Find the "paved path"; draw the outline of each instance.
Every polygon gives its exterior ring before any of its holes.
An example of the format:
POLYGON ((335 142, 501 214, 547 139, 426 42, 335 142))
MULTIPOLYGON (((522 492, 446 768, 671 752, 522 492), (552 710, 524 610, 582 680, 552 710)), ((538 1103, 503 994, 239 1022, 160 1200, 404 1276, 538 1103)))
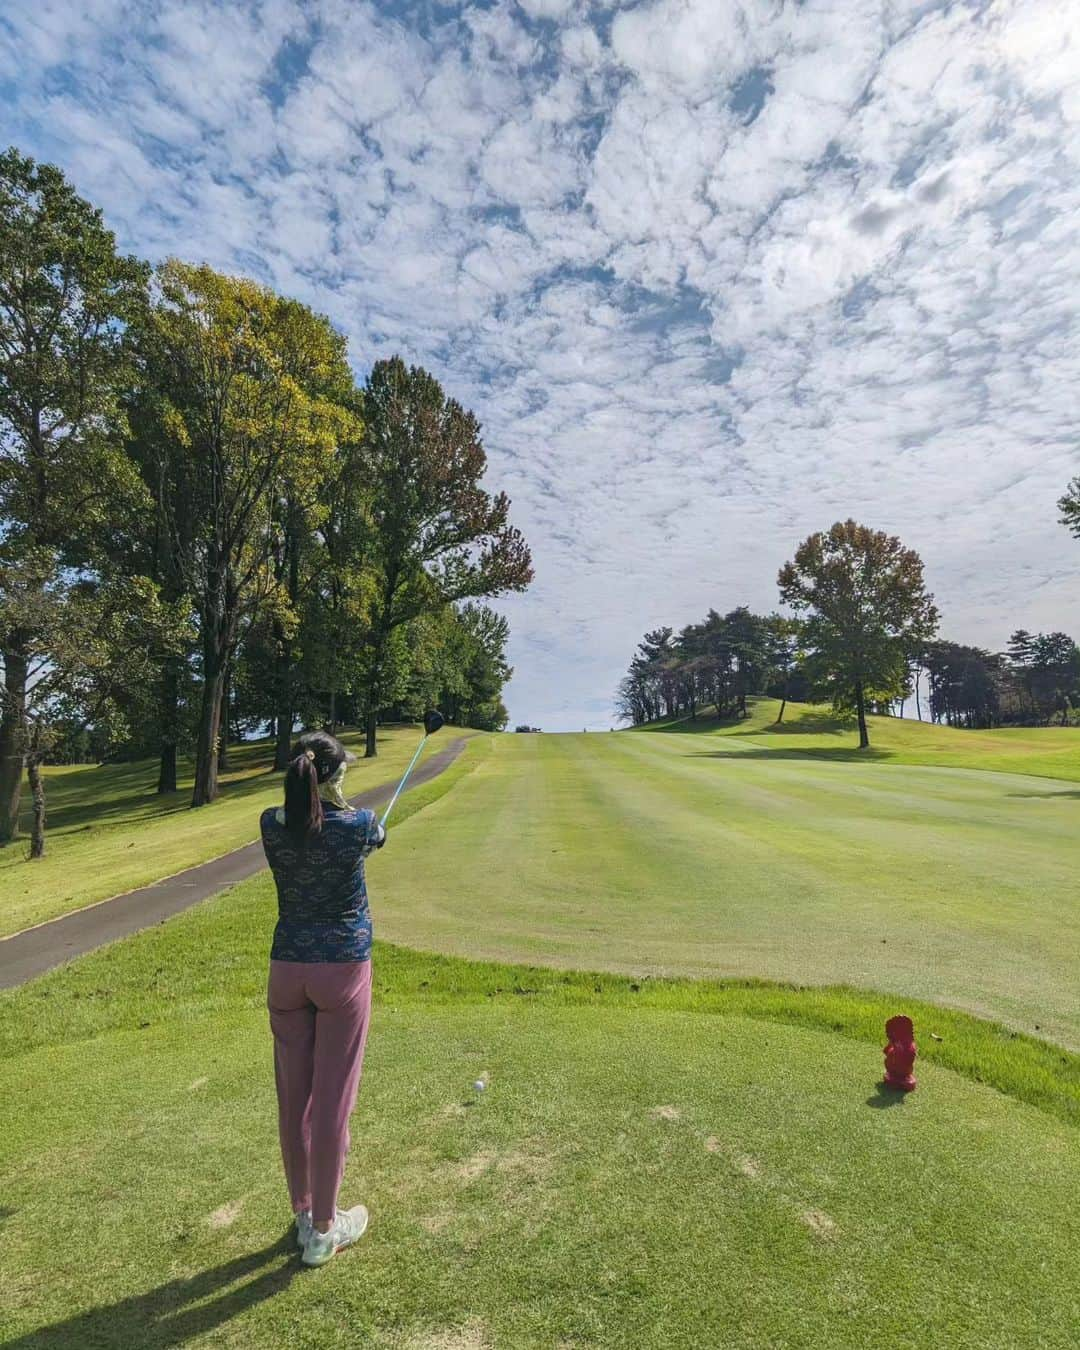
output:
MULTIPOLYGON (((266 865, 260 840, 142 888, 106 900, 42 924, 0 941, 0 988, 11 988, 96 948, 160 922, 226 888, 263 870, 266 865)), ((460 737, 418 765, 409 782, 414 788, 438 776, 457 758, 467 741, 460 737)), ((378 785, 351 799, 354 805, 372 808, 388 800, 396 783, 378 785)))

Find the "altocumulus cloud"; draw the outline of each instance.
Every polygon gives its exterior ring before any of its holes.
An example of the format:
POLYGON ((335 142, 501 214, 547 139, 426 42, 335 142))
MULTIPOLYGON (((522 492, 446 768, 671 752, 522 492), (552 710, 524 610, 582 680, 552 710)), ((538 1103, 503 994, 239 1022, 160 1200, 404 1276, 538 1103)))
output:
POLYGON ((675 0, 619 5, 560 0, 489 4, 137 0, 9 0, 0 16, 2 138, 63 166, 130 247, 156 259, 171 253, 254 275, 321 308, 349 334, 359 371, 391 351, 427 365, 484 420, 494 483, 508 490, 537 559, 536 587, 503 605, 514 625, 512 716, 551 727, 607 726, 611 691, 640 632, 658 622, 687 623, 710 605, 773 607, 775 571, 802 535, 849 514, 897 533, 923 553, 952 637, 998 646, 1013 626, 1078 626, 1079 551, 1056 525, 1054 501, 1075 469, 1076 279, 1080 272, 1080 49, 1072 0, 754 2, 675 0))

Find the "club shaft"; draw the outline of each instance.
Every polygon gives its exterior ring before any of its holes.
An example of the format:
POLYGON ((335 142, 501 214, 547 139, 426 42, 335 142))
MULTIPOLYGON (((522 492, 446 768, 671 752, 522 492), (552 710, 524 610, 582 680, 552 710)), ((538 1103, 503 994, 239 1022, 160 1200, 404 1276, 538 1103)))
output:
POLYGON ((420 743, 398 785, 380 821, 380 826, 385 827, 386 822, 416 763, 423 749, 427 739, 426 733, 420 743))

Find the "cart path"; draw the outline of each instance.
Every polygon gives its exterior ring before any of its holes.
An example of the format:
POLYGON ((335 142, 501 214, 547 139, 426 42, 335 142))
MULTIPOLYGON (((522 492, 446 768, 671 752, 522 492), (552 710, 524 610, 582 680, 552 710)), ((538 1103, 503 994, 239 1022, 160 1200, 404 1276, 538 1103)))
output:
MULTIPOLYGON (((0 988, 12 988, 90 951, 165 920, 216 893, 262 871, 266 866, 261 841, 257 841, 144 887, 107 899, 0 940, 0 988)), ((410 778, 410 788, 429 782, 448 768, 463 750, 467 740, 460 737, 418 765, 410 778)), ((388 800, 397 784, 393 782, 374 787, 350 799, 354 806, 372 808, 388 800)))

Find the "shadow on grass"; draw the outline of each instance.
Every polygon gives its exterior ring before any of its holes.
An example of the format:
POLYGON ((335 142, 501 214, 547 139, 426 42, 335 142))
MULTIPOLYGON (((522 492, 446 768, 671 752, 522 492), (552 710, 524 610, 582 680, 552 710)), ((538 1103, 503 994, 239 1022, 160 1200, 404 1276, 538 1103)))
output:
MULTIPOLYGON (((158 762, 146 759, 121 763, 79 766, 46 779, 49 835, 54 836, 117 824, 133 824, 189 811, 194 770, 193 760, 184 757, 178 765, 178 776, 182 786, 174 793, 159 795, 156 790, 158 762)), ((268 781, 280 773, 273 768, 274 742, 264 739, 230 747, 230 768, 220 781, 220 799, 224 801, 242 799, 265 790, 268 781)), ((31 808, 27 795, 19 825, 23 836, 30 832, 31 808)), ((386 724, 377 740, 384 747, 387 742, 386 731, 398 729, 400 724, 386 724)), ((358 743, 361 732, 345 730, 342 734, 347 743, 358 743)))
POLYGON ((847 746, 796 749, 792 748, 770 747, 739 749, 722 749, 692 752, 689 757, 699 757, 742 760, 752 759, 761 760, 817 760, 865 763, 875 761, 886 761, 893 758, 892 752, 871 747, 862 750, 847 746))
POLYGON ((826 713, 800 715, 790 720, 779 723, 773 722, 755 729, 747 729, 735 734, 744 735, 772 735, 831 734, 835 735, 858 734, 854 720, 847 721, 826 713))
POLYGON ((880 1081, 875 1085, 875 1094, 866 1099, 866 1105, 875 1109, 887 1109, 897 1106, 903 1105, 906 1096, 904 1092, 886 1087, 884 1083, 880 1081))
POLYGON ((843 718, 828 710, 801 713, 800 709, 807 705, 789 703, 784 722, 751 723, 756 700, 750 699, 750 711, 746 716, 734 715, 719 718, 713 713, 702 712, 695 718, 687 717, 676 721, 651 723, 631 729, 636 731, 672 734, 705 734, 725 731, 734 736, 795 735, 842 735, 857 734, 857 725, 854 718, 843 718))
POLYGON ((159 1349, 180 1346, 215 1329, 237 1315, 283 1291, 302 1268, 298 1263, 294 1231, 291 1226, 287 1234, 268 1246, 188 1278, 175 1279, 145 1293, 95 1308, 5 1342, 9 1350, 85 1350, 86 1346, 159 1349), (247 1279, 239 1288, 223 1292, 237 1281, 247 1279))
POLYGON ((672 734, 697 734, 713 732, 718 730, 737 726, 746 721, 745 717, 737 716, 719 718, 714 714, 701 713, 695 720, 689 717, 671 722, 652 723, 631 729, 635 731, 672 734))
MULTIPOLYGON (((191 766, 182 764, 178 772, 182 785, 175 793, 158 794, 156 790, 157 763, 143 760, 130 763, 80 767, 78 771, 46 779, 49 834, 74 833, 83 829, 121 822, 128 823, 168 816, 189 809, 191 797, 191 766)), ((260 754, 244 746, 243 767, 235 761, 231 772, 245 775, 237 778, 226 777, 221 780, 221 800, 243 797, 265 788, 268 777, 274 773, 269 749, 264 742, 258 747, 260 754)), ((29 806, 24 806, 20 827, 24 832, 30 829, 29 806)))

